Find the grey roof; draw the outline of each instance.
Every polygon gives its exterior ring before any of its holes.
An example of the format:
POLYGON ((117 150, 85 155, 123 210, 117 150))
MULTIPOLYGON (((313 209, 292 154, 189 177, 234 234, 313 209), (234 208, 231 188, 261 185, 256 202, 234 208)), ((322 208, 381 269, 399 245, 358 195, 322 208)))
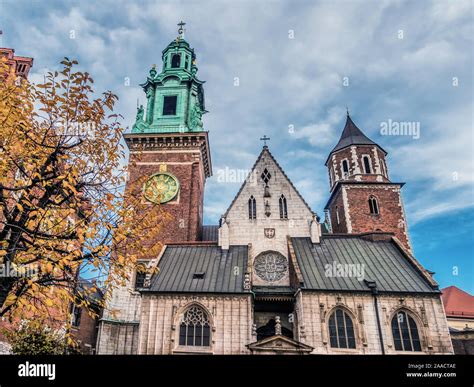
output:
POLYGON ((219 226, 215 225, 203 225, 202 228, 202 241, 212 241, 217 242, 218 240, 218 230, 219 226))
POLYGON ((383 151, 386 153, 380 146, 366 136, 355 124, 352 120, 348 114, 347 116, 346 123, 338 143, 335 146, 330 153, 330 155, 334 152, 338 151, 351 145, 375 145, 379 147, 383 151))
POLYGON ((167 246, 158 264, 159 272, 151 280, 150 287, 143 291, 160 292, 183 292, 206 293, 243 293, 244 274, 247 270, 248 246, 232 246, 227 250, 223 250, 218 246, 178 245, 180 246, 167 246), (205 273, 202 279, 193 278, 195 273, 205 273))
POLYGON ((359 237, 343 236, 329 236, 323 235, 319 244, 313 244, 309 238, 291 238, 297 260, 303 279, 305 289, 346 291, 369 291, 363 280, 359 281, 356 277, 325 276, 325 265, 331 265, 335 262, 341 264, 359 264, 364 265, 364 279, 376 281, 379 292, 439 293, 438 289, 431 286, 421 274, 408 260, 393 241, 369 241, 359 237))

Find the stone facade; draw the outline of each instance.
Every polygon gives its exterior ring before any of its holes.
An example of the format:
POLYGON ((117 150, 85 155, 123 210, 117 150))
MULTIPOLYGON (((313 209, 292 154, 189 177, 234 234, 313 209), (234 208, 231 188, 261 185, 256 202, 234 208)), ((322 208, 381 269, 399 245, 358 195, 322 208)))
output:
MULTIPOLYGON (((201 295, 197 294, 189 296, 188 295, 146 295, 143 300, 138 354, 208 353, 217 354, 250 354, 248 346, 257 341, 252 328, 254 322, 252 297, 248 296, 201 295), (178 345, 178 330, 180 319, 186 309, 192 305, 200 305, 210 316, 212 331, 212 345, 208 348, 183 348, 178 345)), ((374 306, 374 301, 371 295, 348 294, 331 292, 303 292, 296 295, 295 310, 292 315, 296 315, 295 339, 301 343, 313 348, 311 354, 378 354, 382 353, 374 306), (352 319, 356 336, 356 349, 331 348, 328 342, 328 318, 336 308, 342 308, 349 313, 352 319)), ((439 296, 410 296, 384 295, 378 297, 378 301, 385 354, 395 354, 390 322, 397 312, 404 309, 415 319, 421 337, 422 351, 427 354, 445 354, 453 352, 452 346, 443 307, 439 296)))
POLYGON ((140 329, 139 354, 205 353, 219 354, 249 354, 246 344, 254 341, 252 334, 252 318, 251 295, 196 295, 146 295, 143 300, 140 329), (210 319, 211 327, 211 347, 180 347, 178 338, 180 319, 187 308, 193 305, 198 305, 206 311, 210 319))
MULTIPOLYGON (((268 251, 275 251, 281 254, 288 260, 287 237, 290 236, 294 237, 310 235, 312 225, 317 223, 316 216, 296 190, 283 171, 265 146, 245 183, 221 220, 219 244, 224 248, 230 245, 251 245, 250 258, 253 263, 258 254, 268 251), (257 219, 249 219, 249 201, 251 197, 255 199, 257 219), (280 214, 280 200, 283 194, 287 204, 287 216, 282 218, 280 214), (269 172, 271 176, 267 184, 262 179, 262 174, 265 170, 269 172), (266 192, 269 197, 264 197, 266 192), (270 215, 265 215, 268 210, 270 215)), ((271 283, 275 286, 289 286, 288 271, 281 280, 271 283)), ((263 280, 254 273, 253 278, 253 285, 268 285, 268 282, 263 280)))
MULTIPOLYGON (((300 323, 304 328, 304 334, 300 341, 315 348, 313 353, 324 354, 382 354, 373 297, 368 295, 320 292, 303 293, 298 298, 297 307, 300 317, 300 323), (331 348, 328 342, 328 328, 327 323, 329 316, 338 306, 349 312, 354 324, 356 339, 356 349, 347 349, 331 348)), ((390 322, 397 311, 406 310, 415 318, 422 340, 422 351, 428 354, 441 354, 452 353, 452 347, 442 304, 439 296, 408 296, 384 295, 378 297, 378 302, 385 353, 390 354, 396 353, 393 343, 390 322)))

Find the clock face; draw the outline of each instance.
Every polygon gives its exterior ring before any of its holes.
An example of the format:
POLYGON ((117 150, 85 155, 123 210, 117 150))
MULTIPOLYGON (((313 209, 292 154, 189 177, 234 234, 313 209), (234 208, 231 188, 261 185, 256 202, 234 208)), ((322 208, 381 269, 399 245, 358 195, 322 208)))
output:
POLYGON ((158 204, 162 204, 168 202, 174 198, 175 198, 179 190, 179 183, 176 177, 166 172, 160 172, 151 176, 145 183, 143 187, 143 193, 145 198, 151 202, 158 204))

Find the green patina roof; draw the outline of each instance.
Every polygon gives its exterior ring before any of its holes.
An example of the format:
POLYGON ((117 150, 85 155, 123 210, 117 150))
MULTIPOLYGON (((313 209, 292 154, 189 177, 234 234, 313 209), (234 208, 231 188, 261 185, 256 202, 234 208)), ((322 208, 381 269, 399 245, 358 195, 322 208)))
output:
POLYGON ((155 65, 151 68, 145 82, 141 84, 146 96, 146 108, 142 105, 138 106, 135 122, 132 128, 132 133, 176 133, 199 132, 203 131, 202 115, 206 113, 203 87, 204 81, 199 80, 196 75, 198 70, 195 52, 184 38, 179 37, 168 44, 162 53, 162 71, 158 72, 155 65), (174 113, 165 112, 164 105, 167 98, 174 107, 174 113))

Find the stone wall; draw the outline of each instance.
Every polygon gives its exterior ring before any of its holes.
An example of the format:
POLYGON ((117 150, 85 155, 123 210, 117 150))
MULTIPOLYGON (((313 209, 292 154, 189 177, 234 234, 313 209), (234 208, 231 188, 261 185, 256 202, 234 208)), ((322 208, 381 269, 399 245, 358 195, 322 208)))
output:
MULTIPOLYGON (((298 296, 297 305, 297 313, 299 324, 299 336, 300 341, 315 348, 313 353, 322 354, 353 353, 366 354, 381 354, 381 349, 373 298, 372 295, 336 293, 330 292, 303 292, 298 296), (341 307, 348 312, 353 320, 356 338, 356 349, 339 349, 330 347, 327 321, 335 307, 341 307)), ((439 296, 399 296, 379 295, 378 300, 381 325, 385 350, 386 354, 395 354, 390 322, 392 318, 398 310, 402 309, 408 312, 416 321, 422 342, 422 351, 428 354, 449 354, 453 351, 443 306, 439 296)))
POLYGON ((179 343, 179 327, 180 319, 188 307, 194 304, 201 306, 207 313, 211 322, 211 347, 191 347, 191 351, 218 354, 245 354, 250 353, 245 345, 256 340, 252 333, 253 314, 250 295, 214 295, 210 296, 176 295, 144 295, 142 302, 142 308, 140 328, 140 336, 138 354, 169 354, 185 352, 189 352, 190 348, 180 348, 179 343))
MULTIPOLYGON (((268 153, 264 153, 252 172, 251 176, 231 206, 225 218, 228 229, 228 245, 252 245, 250 253, 252 261, 259 253, 270 250, 277 251, 288 259, 287 236, 298 237, 310 237, 310 225, 313 218, 313 214, 279 167, 268 153), (279 200, 282 194, 286 197, 288 212, 288 219, 280 219, 279 200), (256 199, 257 219, 249 219, 248 199, 252 196, 256 199), (260 177, 265 168, 270 172, 271 178, 268 184, 268 191, 272 197, 264 198, 265 184, 260 177), (271 216, 265 216, 265 203, 267 199, 270 207, 271 216), (274 230, 274 236, 270 237, 264 233, 266 229, 274 230)), ((254 274, 253 279, 253 285, 268 285, 254 274)), ((271 285, 289 285, 288 274, 284 279, 271 285)), ((222 239, 219 244, 222 246, 222 239)))

